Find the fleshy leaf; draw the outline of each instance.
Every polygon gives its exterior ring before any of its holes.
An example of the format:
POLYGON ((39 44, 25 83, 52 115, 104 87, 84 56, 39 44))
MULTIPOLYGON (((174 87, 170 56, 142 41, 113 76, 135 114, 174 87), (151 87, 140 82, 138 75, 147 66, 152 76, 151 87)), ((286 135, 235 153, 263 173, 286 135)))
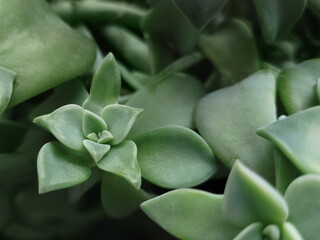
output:
POLYGON ((0 66, 12 70, 18 74, 13 87, 13 93, 10 101, 9 106, 13 106, 41 93, 47 90, 79 76, 89 70, 95 58, 95 46, 92 41, 82 34, 74 30, 60 19, 52 10, 47 1, 31 0, 26 1, 16 0, 0 0, 0 14, 1 18, 0 23, 0 28, 2 32, 0 39, 0 66))
POLYGON ((84 108, 89 110, 99 115, 101 111, 106 105, 118 103, 117 101, 120 91, 121 84, 121 80, 120 71, 118 67, 115 59, 112 53, 109 53, 105 58, 101 65, 97 71, 94 75, 91 85, 89 97, 84 101, 83 106, 84 108))
POLYGON ((256 44, 251 28, 243 21, 234 19, 225 23, 210 35, 201 35, 199 42, 199 46, 203 53, 226 79, 231 83, 239 81, 250 74, 259 70, 259 58, 256 44))
POLYGON ((83 143, 84 146, 96 163, 100 161, 105 154, 107 154, 111 147, 109 146, 111 145, 97 143, 89 140, 84 140, 83 143))
POLYGON ((137 189, 139 189, 141 184, 141 174, 139 166, 137 159, 137 148, 134 142, 127 140, 119 144, 112 147, 108 154, 103 157, 97 164, 98 167, 103 170, 114 174, 124 178, 137 189))
POLYGON ((168 126, 148 131, 134 139, 134 140, 138 148, 138 161, 141 169, 142 177, 156 185, 166 188, 173 188, 190 187, 195 186, 207 180, 215 173, 217 169, 213 153, 208 145, 200 136, 190 129, 178 126, 168 126))
POLYGON ((221 11, 224 6, 228 1, 229 0, 196 0, 198 1, 190 0, 173 0, 176 5, 181 11, 189 20, 193 25, 195 28, 199 29, 203 29, 214 16, 215 15, 221 11))
POLYGON ((283 70, 280 74, 278 78, 278 84, 279 94, 281 101, 287 112, 290 115, 299 111, 318 105, 318 101, 317 97, 316 90, 317 81, 320 75, 320 59, 312 59, 303 62, 291 68, 283 70))
POLYGON ((320 134, 319 117, 320 119, 320 105, 297 113, 284 119, 263 127, 257 131, 258 134, 274 143, 302 173, 320 173, 320 165, 318 160, 320 156, 320 149, 318 145, 320 134))
POLYGON ((146 14, 141 23, 141 27, 144 33, 151 34, 158 37, 166 40, 161 42, 168 42, 171 47, 173 46, 175 50, 182 54, 189 52, 194 48, 198 39, 199 33, 188 21, 175 6, 172 0, 161 0, 146 14))
POLYGON ((263 224, 261 223, 252 223, 239 233, 234 239, 235 240, 264 240, 262 234, 263 228, 263 224))
POLYGON ((103 110, 102 109, 101 116, 108 125, 109 127, 109 132, 113 135, 113 139, 109 142, 114 145, 119 143, 123 141, 126 137, 131 129, 136 119, 143 110, 141 109, 131 107, 123 105, 115 104, 114 104, 106 106, 103 110))
POLYGON ((211 194, 203 191, 192 189, 181 189, 177 190, 174 190, 145 202, 141 206, 142 210, 154 221, 164 229, 173 235, 180 239, 199 240, 210 240, 214 239, 225 240, 229 240, 234 238, 240 230, 240 229, 232 225, 224 219, 221 208, 222 206, 223 197, 220 195, 211 194))
POLYGON ((92 141, 96 142, 100 139, 98 139, 98 135, 97 134, 92 132, 93 133, 91 133, 87 135, 87 139, 88 139, 92 141))
POLYGON ((277 190, 284 194, 287 188, 292 181, 301 175, 301 173, 293 164, 280 150, 275 147, 274 149, 275 169, 275 185, 277 190))
POLYGON ((279 36, 281 34, 283 35, 287 33, 300 18, 305 8, 306 4, 306 0, 297 0, 293 1, 289 0, 255 0, 255 3, 260 22, 260 23, 265 40, 269 43, 274 42, 279 36))
POLYGON ((103 119, 99 116, 90 111, 86 110, 84 110, 82 122, 82 127, 83 135, 86 136, 90 134, 91 133, 95 133, 97 134, 102 132, 102 131, 107 129, 107 125, 103 119))
POLYGON ((298 178, 290 184, 285 194, 285 198, 288 204, 290 212, 289 220, 299 231, 303 237, 307 240, 318 240, 320 233, 320 224, 319 219, 320 203, 319 198, 320 200, 320 177, 317 175, 306 175, 298 178))
POLYGON ((82 119, 84 111, 82 107, 73 104, 69 104, 62 107, 49 114, 43 115, 38 117, 33 120, 35 123, 51 132, 62 144, 74 150, 83 150, 83 146, 82 141, 84 140, 84 136, 82 132, 82 119))
POLYGON ((121 27, 111 25, 104 28, 102 32, 103 34, 111 44, 120 54, 133 68, 146 72, 150 72, 150 64, 149 53, 147 45, 138 36, 131 32, 121 27))
POLYGON ((67 188, 81 183, 88 179, 91 173, 90 168, 84 164, 80 156, 73 153, 66 148, 62 145, 58 143, 50 142, 43 146, 40 151, 38 156, 37 163, 38 174, 39 188, 39 193, 44 193, 56 190, 67 188))
POLYGON ((126 104, 133 107, 144 109, 144 112, 138 118, 129 134, 128 138, 133 138, 149 130, 167 125, 179 125, 191 128, 194 126, 193 121, 194 109, 196 104, 205 93, 203 85, 192 76, 179 73, 177 73, 160 81, 151 84, 133 94, 126 104))
POLYGON ((289 222, 285 222, 282 226, 281 231, 281 240, 304 240, 304 239, 294 225, 289 222))
POLYGON ((274 179, 273 145, 256 135, 256 130, 263 125, 271 123, 276 120, 275 91, 275 80, 272 74, 266 71, 261 71, 254 74, 233 86, 215 91, 201 99, 196 109, 196 113, 195 117, 197 129, 199 130, 201 136, 206 140, 220 160, 228 167, 231 168, 235 160, 238 159, 273 183, 274 179))
POLYGON ((236 161, 232 169, 227 182, 224 195, 223 211, 229 221, 239 226, 246 226, 254 222, 261 222, 266 225, 269 224, 280 224, 284 223, 288 216, 288 207, 285 201, 279 193, 265 180, 238 161, 236 161))
POLYGON ((99 138, 97 142, 103 144, 109 143, 113 138, 113 136, 109 131, 105 130, 104 129, 101 133, 101 137, 100 135, 99 138))
POLYGON ((129 215, 139 208, 139 205, 143 202, 151 198, 151 196, 142 189, 138 190, 135 188, 123 178, 113 174, 108 173, 104 173, 101 186, 101 198, 104 209, 109 216, 116 218, 121 218, 125 217, 129 215))
POLYGON ((316 84, 316 94, 318 101, 319 104, 320 102, 320 77, 319 77, 316 84))
POLYGON ((13 84, 15 79, 17 75, 16 73, 7 69, 0 67, 0 114, 4 111, 9 103, 12 93, 13 88, 13 84))

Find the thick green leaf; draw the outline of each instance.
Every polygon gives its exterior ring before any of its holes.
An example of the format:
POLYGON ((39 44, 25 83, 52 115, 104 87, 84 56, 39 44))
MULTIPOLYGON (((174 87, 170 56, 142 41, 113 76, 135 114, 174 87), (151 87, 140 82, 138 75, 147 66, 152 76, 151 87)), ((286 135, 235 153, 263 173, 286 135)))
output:
POLYGON ((278 78, 278 83, 279 95, 284 106, 288 114, 292 114, 319 104, 317 99, 316 88, 317 81, 320 75, 320 59, 312 59, 303 62, 291 68, 282 71, 278 78))
POLYGON ((15 79, 17 75, 16 73, 7 69, 0 67, 0 114, 5 110, 10 101, 13 89, 13 84, 15 79))
POLYGON ((70 148, 74 150, 83 150, 83 146, 82 141, 84 140, 84 136, 82 132, 82 121, 84 110, 83 108, 77 105, 73 104, 69 104, 62 107, 49 114, 37 117, 33 121, 37 124, 51 132, 61 143, 70 148))
POLYGON ((98 135, 99 133, 101 134, 103 130, 105 130, 107 129, 107 125, 103 119, 99 116, 90 111, 86 110, 85 109, 83 113, 82 126, 83 136, 88 136, 89 134, 94 133, 98 135))
POLYGON ((215 239, 224 240, 229 240, 234 238, 240 230, 240 229, 232 225, 224 219, 221 208, 222 206, 223 197, 220 195, 211 194, 203 191, 192 189, 179 189, 167 193, 147 201, 142 204, 141 205, 142 210, 154 221, 168 232, 180 239, 193 240, 211 240, 215 239))
POLYGON ((319 200, 320 196, 320 177, 317 175, 308 175, 300 177, 290 184, 285 195, 285 198, 288 204, 290 212, 289 221, 294 224, 301 234, 305 240, 316 240, 319 238, 320 230, 319 214, 320 210, 320 204, 319 200))
POLYGON ((141 89, 131 96, 131 97, 126 104, 133 107, 144 109, 144 111, 136 121, 128 137, 129 138, 135 137, 149 130, 167 125, 179 125, 191 128, 193 127, 193 117, 195 105, 205 93, 204 88, 201 83, 191 76, 179 73, 177 73, 160 81, 155 82, 141 89))
POLYGON ((12 96, 10 101, 9 106, 13 106, 41 93, 64 82, 75 78, 86 72, 91 66, 95 58, 95 47, 92 41, 82 34, 73 30, 54 14, 47 2, 42 0, 31 0, 27 1, 15 0, 1 0, 0 18, 0 28, 2 33, 0 37, 0 66, 11 70, 17 73, 12 96))
POLYGON ((106 155, 110 149, 111 148, 110 145, 97 143, 93 141, 87 140, 83 140, 83 144, 86 149, 89 153, 96 163, 100 161, 102 158, 102 157, 106 155))
POLYGON ((199 29, 203 29, 215 15, 221 11, 224 6, 228 1, 229 0, 196 0, 198 1, 190 0, 173 0, 176 5, 181 11, 189 20, 193 25, 195 28, 199 29))
POLYGON ((199 103, 196 109, 196 125, 201 135, 210 145, 219 159, 223 161, 225 165, 231 168, 235 160, 239 159, 249 167, 272 182, 274 181, 274 174, 273 151, 272 145, 268 142, 256 135, 256 129, 264 125, 276 121, 275 94, 275 81, 273 75, 269 72, 261 71, 252 75, 236 85, 216 91, 204 97, 199 103))
POLYGON ((284 223, 288 216, 288 207, 285 201, 279 193, 265 180, 238 161, 236 161, 232 169, 227 182, 224 195, 223 211, 229 221, 239 226, 245 227, 249 224, 256 222, 261 222, 266 225, 269 224, 280 224, 284 223))
POLYGON ((275 147, 274 149, 275 169, 275 185, 277 190, 284 194, 287 188, 292 181, 301 175, 301 173, 296 167, 280 150, 275 147))
POLYGON ((109 127, 109 132, 113 135, 113 139, 109 142, 114 145, 118 144, 124 140, 127 136, 133 125, 136 119, 143 110, 141 109, 131 107, 123 105, 115 104, 114 104, 106 106, 103 110, 102 109, 101 116, 108 125, 109 127))
POLYGON ((140 189, 141 181, 141 174, 139 165, 137 159, 137 148, 135 143, 129 140, 128 140, 112 147, 111 149, 97 164, 98 167, 103 170, 114 174, 124 178, 134 187, 137 189, 140 189))
POLYGON ((105 130, 104 129, 101 133, 101 135, 99 134, 97 135, 100 135, 98 141, 96 142, 103 144, 109 143, 113 138, 113 136, 109 131, 105 130))
POLYGON ((62 145, 54 142, 50 142, 43 146, 40 151, 38 156, 37 163, 38 174, 39 188, 39 193, 45 193, 51 191, 62 189, 74 186, 83 182, 89 178, 91 173, 90 168, 83 163, 83 161, 79 155, 76 155, 70 151, 62 145))
POLYGON ((142 177, 155 184, 156 185, 166 188, 173 188, 190 187, 195 186, 209 179, 216 171, 216 165, 213 153, 207 143, 197 134, 193 131, 187 128, 178 126, 168 126, 148 131, 134 139, 134 140, 138 148, 138 161, 141 169, 142 177))
POLYGON ((320 102, 320 79, 319 77, 316 83, 316 94, 317 98, 319 104, 320 102))
POLYGON ((261 223, 252 223, 239 233, 234 240, 264 240, 262 234, 263 228, 263 224, 261 223))
POLYGON ((284 119, 263 127, 257 131, 258 134, 274 143, 302 173, 320 173, 320 165, 318 160, 320 156, 320 149, 317 143, 318 143, 320 135, 320 127, 319 123, 320 113, 320 105, 297 113, 284 119))
POLYGON ((57 1, 57 3, 52 5, 54 10, 64 19, 71 22, 75 23, 79 23, 83 24, 84 22, 91 23, 95 24, 100 23, 104 24, 109 23, 114 23, 134 28, 140 31, 140 25, 142 18, 146 15, 146 10, 140 7, 135 4, 131 4, 126 2, 112 1, 57 1))
POLYGON ((194 48, 198 39, 199 33, 187 20, 179 11, 174 4, 172 0, 161 0, 146 14, 142 21, 141 26, 144 33, 151 34, 160 38, 162 42, 169 42, 168 46, 173 46, 175 50, 182 54, 189 52, 194 48))
POLYGON ((139 205, 146 200, 150 199, 150 195, 144 191, 142 189, 138 190, 121 177, 113 174, 108 173, 104 173, 101 186, 101 198, 104 209, 109 216, 116 218, 121 218, 125 217, 129 215, 139 208, 139 205))
POLYGON ((264 239, 279 240, 280 240, 281 233, 279 227, 277 225, 273 224, 266 226, 263 231, 263 235, 264 239))
POLYGON ((304 239, 294 225, 289 222, 285 222, 282 226, 281 231, 282 240, 302 240, 304 239))
POLYGON ((89 110, 99 115, 101 111, 106 105, 116 103, 120 92, 121 84, 121 77, 119 69, 112 53, 109 53, 105 58, 98 70, 95 74, 92 81, 90 90, 90 94, 88 98, 84 101, 83 106, 84 108, 89 110))
POLYGON ((10 153, 12 152, 19 147, 23 140, 27 129, 26 126, 20 123, 8 120, 0 120, 0 153, 10 153))
POLYGON ((274 42, 279 36, 279 35, 283 35, 289 32, 289 31, 299 19, 302 15, 306 5, 307 0, 293 0, 295 1, 287 0, 255 0, 255 3, 261 26, 264 37, 267 42, 270 43, 274 42))
POLYGON ((204 55, 207 57, 218 70, 229 82, 233 83, 241 80, 254 72, 259 71, 259 58, 256 43, 251 29, 244 21, 236 19, 232 19, 219 27, 217 30, 210 35, 201 35, 199 42, 199 46, 204 55))
POLYGON ((145 42, 136 35, 128 30, 121 27, 111 25, 103 29, 102 33, 116 50, 120 53, 121 57, 127 61, 133 68, 146 72, 150 72, 150 60, 149 51, 147 46, 145 42))

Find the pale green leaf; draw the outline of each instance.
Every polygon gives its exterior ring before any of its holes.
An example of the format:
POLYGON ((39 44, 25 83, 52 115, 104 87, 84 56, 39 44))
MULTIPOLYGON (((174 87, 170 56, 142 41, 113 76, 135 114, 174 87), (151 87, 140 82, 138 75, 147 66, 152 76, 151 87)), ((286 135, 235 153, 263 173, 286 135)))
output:
POLYGON ((215 239, 224 240, 229 240, 234 238, 240 230, 240 229, 232 225, 224 219, 221 208, 223 199, 222 195, 217 195, 194 189, 180 189, 178 190, 174 190, 145 202, 141 206, 142 210, 154 221, 164 229, 173 235, 180 239, 191 240, 211 240, 215 239))
POLYGON ((39 193, 44 193, 52 191, 66 188, 74 186, 81 183, 85 181, 89 178, 91 173, 90 169, 87 165, 83 164, 83 161, 79 155, 76 155, 62 145, 58 143, 50 142, 43 146, 40 151, 38 156, 37 163, 38 174, 39 188, 39 193))
POLYGON ((149 130, 167 125, 179 125, 191 128, 194 126, 193 119, 194 110, 195 106, 201 97, 205 95, 205 90, 201 83, 191 76, 179 73, 177 73, 166 78, 151 84, 133 94, 126 104, 130 106, 143 109, 144 111, 138 118, 129 134, 128 138, 133 138, 149 130))
POLYGON ((166 188, 173 188, 190 187, 195 186, 207 180, 215 173, 217 169, 214 156, 208 144, 196 133, 188 128, 177 126, 168 126, 148 131, 134 139, 135 142, 138 148, 138 161, 141 169, 142 177, 156 185, 166 188))
POLYGON ((294 225, 289 222, 285 222, 282 226, 281 231, 282 240, 304 240, 304 239, 294 225))
POLYGON ((197 128, 201 136, 206 140, 220 160, 228 167, 231 168, 235 160, 239 159, 249 167, 272 182, 274 181, 273 145, 256 135, 256 130, 263 125, 271 123, 276 120, 275 91, 275 80, 272 74, 266 71, 262 71, 253 74, 236 85, 218 90, 204 97, 199 103, 196 109, 195 119, 197 128))
POLYGON ((100 161, 102 158, 102 157, 106 155, 110 149, 111 148, 110 145, 97 143, 89 140, 83 140, 83 144, 86 149, 89 153, 96 163, 100 161))
POLYGON ((266 225, 269 224, 280 224, 284 223, 288 216, 288 207, 282 196, 265 180, 254 172, 238 161, 236 161, 231 171, 225 188, 223 208, 224 213, 229 221, 239 226, 246 226, 249 224, 256 222, 261 222, 266 225))
POLYGON ((297 113, 284 119, 265 126, 261 128, 257 131, 258 134, 274 143, 286 156, 302 173, 320 173, 320 165, 318 160, 320 156, 320 149, 318 145, 320 134, 320 127, 319 123, 320 113, 320 105, 297 113))
MULTIPOLYGON (((295 181, 290 184, 285 194, 285 198, 288 204, 290 212, 289 220, 300 232, 304 239, 309 240, 318 240, 320 233, 320 223, 319 219, 320 205, 320 177, 317 175, 306 175, 296 179, 295 181)), ((299 239, 298 237, 295 239, 299 239)))
POLYGON ((264 240, 263 235, 262 237, 263 225, 262 223, 252 223, 242 230, 234 239, 235 240, 264 240))
POLYGON ((9 106, 13 106, 56 86, 79 76, 89 70, 95 58, 95 46, 92 41, 82 34, 72 29, 57 16, 46 1, 32 0, 25 1, 17 0, 0 0, 0 28, 2 33, 0 37, 0 66, 12 70, 18 74, 13 87, 13 93, 10 101, 9 106))
POLYGON ((116 103, 120 92, 121 84, 121 80, 120 71, 118 67, 115 59, 112 53, 109 53, 105 58, 101 65, 97 71, 94 75, 91 85, 89 97, 84 101, 83 106, 84 108, 89 110, 97 114, 100 114, 101 110, 107 105, 116 103))
POLYGON ((108 125, 109 129, 108 129, 111 134, 113 135, 113 139, 109 142, 114 145, 118 144, 124 140, 128 134, 132 127, 136 119, 143 110, 141 109, 131 107, 123 105, 115 104, 114 104, 106 106, 103 110, 102 109, 101 116, 108 125))
POLYGON ((134 187, 139 190, 141 183, 141 174, 139 166, 137 159, 137 148, 134 142, 127 140, 119 144, 111 147, 111 149, 97 164, 98 167, 103 170, 114 174, 124 178, 126 180, 134 187))
POLYGON ((101 134, 103 130, 105 130, 107 129, 107 125, 103 119, 99 116, 90 111, 86 110, 85 109, 83 113, 82 124, 82 128, 83 134, 84 136, 88 136, 90 133, 94 133, 98 135, 99 133, 101 134))
POLYGON ((52 133, 61 143, 70 148, 74 150, 83 150, 83 146, 82 141, 84 140, 84 136, 82 132, 82 121, 84 110, 81 106, 70 104, 62 107, 49 114, 37 117, 33 120, 36 124, 46 129, 52 133))
POLYGON ((320 75, 320 59, 312 59, 303 62, 291 68, 283 70, 280 74, 278 78, 278 89, 280 98, 283 105, 288 114, 292 114, 305 109, 318 105, 318 101, 317 97, 316 90, 317 81, 320 75))
POLYGON ((0 114, 5 110, 10 101, 13 89, 13 84, 15 79, 17 75, 15 72, 9 70, 2 67, 0 67, 0 114))

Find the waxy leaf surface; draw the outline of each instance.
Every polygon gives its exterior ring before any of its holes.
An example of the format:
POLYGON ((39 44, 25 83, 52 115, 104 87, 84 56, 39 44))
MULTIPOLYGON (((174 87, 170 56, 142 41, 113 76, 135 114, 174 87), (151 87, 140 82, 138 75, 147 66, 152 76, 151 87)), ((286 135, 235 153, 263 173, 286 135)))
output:
POLYGON ((0 65, 0 114, 4 111, 9 103, 12 93, 13 88, 13 84, 17 74, 14 72, 4 68, 3 69, 0 65))
POLYGON ((99 116, 90 111, 86 110, 85 109, 83 113, 82 123, 82 127, 83 135, 85 136, 87 136, 92 133, 98 134, 103 132, 102 131, 107 129, 107 125, 103 119, 99 116))
POLYGON ((128 137, 129 138, 135 137, 149 130, 167 125, 179 125, 190 128, 193 128, 193 115, 195 106, 201 97, 205 95, 205 90, 201 83, 194 78, 188 75, 178 73, 151 84, 133 94, 126 104, 130 106, 140 108, 144 110, 142 114, 137 119, 128 137))
POLYGON ((103 170, 117 175, 127 180, 131 185, 137 189, 139 189, 141 184, 141 174, 139 166, 137 159, 137 148, 134 142, 128 140, 116 145, 111 147, 111 149, 97 164, 98 167, 103 170))
POLYGON ((120 71, 118 67, 115 59, 112 53, 109 53, 104 60, 94 75, 91 85, 89 97, 84 101, 83 106, 84 108, 89 110, 97 114, 99 114, 106 105, 118 103, 117 102, 120 91, 121 85, 121 78, 120 71))
POLYGON ((89 70, 95 58, 95 46, 87 37, 73 30, 55 15, 46 1, 38 0, 20 1, 22 0, 0 0, 1 7, 0 12, 1 19, 0 24, 1 33, 0 40, 0 66, 13 71, 17 73, 12 95, 9 106, 15 105, 64 82, 79 76, 89 70))
POLYGON ((235 160, 239 159, 249 167, 257 172, 272 182, 274 175, 273 152, 272 144, 268 142, 256 135, 256 130, 263 125, 276 121, 275 95, 275 81, 273 75, 269 72, 261 71, 250 76, 236 85, 216 91, 204 97, 199 103, 196 109, 196 125, 202 137, 206 140, 220 160, 228 167, 231 168, 235 160))
POLYGON ((252 223, 245 228, 238 234, 234 240, 264 240, 262 234, 263 228, 263 224, 261 223, 252 223))
POLYGON ((229 240, 234 238, 240 230, 240 229, 232 225, 224 219, 221 208, 223 199, 222 195, 217 195, 194 189, 180 189, 178 190, 174 190, 145 202, 141 206, 142 210, 154 221, 168 232, 180 239, 193 240, 210 240, 214 239, 225 240, 229 240))
POLYGON ((228 220, 238 226, 242 226, 244 227, 255 222, 261 222, 266 225, 271 224, 281 224, 285 222, 288 216, 288 207, 282 196, 264 179, 238 161, 234 165, 229 176, 226 186, 224 194, 223 210, 228 220))
POLYGON ((320 113, 320 105, 297 113, 284 119, 263 127, 256 132, 261 136, 269 140, 275 144, 297 168, 304 173, 320 173, 320 166, 319 162, 320 154, 319 142, 320 134, 320 127, 319 123, 320 113))
POLYGON ((123 105, 114 104, 106 106, 103 110, 102 109, 101 116, 108 125, 109 127, 109 131, 113 136, 113 138, 110 143, 115 145, 123 141, 127 136, 132 127, 135 122, 136 118, 141 114, 143 110, 141 109, 131 107, 123 105))
POLYGON ((316 89, 317 81, 320 75, 320 59, 312 59, 303 62, 291 68, 283 70, 280 74, 278 78, 278 84, 279 94, 281 101, 285 108, 288 114, 292 114, 319 104, 316 93, 316 89))
POLYGON ((38 156, 37 163, 39 186, 39 193, 45 193, 51 191, 67 188, 81 183, 88 179, 90 177, 91 171, 89 167, 85 165, 80 156, 74 154, 60 143, 50 142, 43 146, 40 151, 38 156))
POLYGON ((155 184, 156 185, 166 188, 172 188, 191 187, 199 184, 210 178, 216 171, 216 165, 213 153, 207 143, 197 134, 191 130, 183 127, 175 126, 168 126, 148 131, 134 139, 138 149, 138 161, 141 169, 142 177, 155 184))
POLYGON ((319 238, 320 230, 319 214, 320 208, 320 201, 319 203, 320 195, 320 177, 317 175, 306 175, 296 179, 295 181, 291 183, 287 190, 285 194, 285 198, 288 204, 290 212, 289 220, 300 232, 304 239, 309 240, 316 240, 319 238))
POLYGON ((35 123, 46 129, 52 133, 61 143, 70 148, 74 150, 83 150, 83 146, 82 141, 84 140, 84 136, 82 130, 82 121, 84 110, 81 106, 70 104, 62 107, 49 114, 41 116, 34 119, 34 123, 35 123))

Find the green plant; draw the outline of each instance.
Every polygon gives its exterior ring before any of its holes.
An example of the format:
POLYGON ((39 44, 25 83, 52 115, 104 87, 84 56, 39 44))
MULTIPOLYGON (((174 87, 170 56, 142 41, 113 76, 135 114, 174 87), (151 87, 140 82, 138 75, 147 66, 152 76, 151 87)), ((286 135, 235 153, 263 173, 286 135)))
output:
POLYGON ((256 0, 252 1, 226 0, 118 0, 0 0, 0 231, 0 239, 88 239, 95 235, 99 239, 137 239, 236 240, 315 240, 319 238, 320 157, 319 138, 320 99, 319 56, 320 39, 318 32, 320 4, 315 0, 256 0))

